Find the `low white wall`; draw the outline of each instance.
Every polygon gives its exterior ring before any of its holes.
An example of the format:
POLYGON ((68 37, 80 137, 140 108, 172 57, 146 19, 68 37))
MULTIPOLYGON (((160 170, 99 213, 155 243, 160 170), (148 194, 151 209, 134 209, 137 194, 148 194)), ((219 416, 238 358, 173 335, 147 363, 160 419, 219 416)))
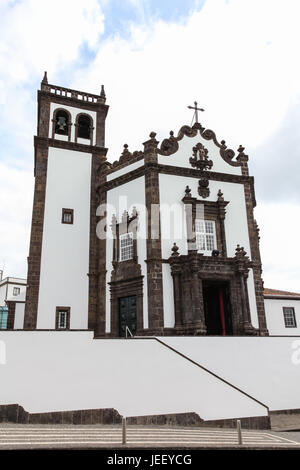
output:
POLYGON ((280 335, 291 336, 300 335, 300 300, 278 299, 265 299, 265 309, 267 325, 268 330, 270 335, 280 335), (283 307, 293 307, 295 312, 296 323, 297 327, 286 327, 284 322, 283 307))
POLYGON ((186 338, 182 337, 163 337, 161 340, 217 374, 266 404, 270 410, 300 409, 300 338, 278 337, 197 337, 186 338))
MULTIPOLYGON (((7 365, 0 365, 0 404, 18 403, 30 412, 41 412, 65 410, 114 407, 124 416, 134 416, 154 414, 195 412, 205 420, 267 415, 267 408, 172 351, 154 339, 92 340, 92 332, 49 332, 27 331, 19 332, 8 331, 0 333, 0 340, 6 344, 7 365)), ((188 344, 192 338, 184 338, 184 342, 188 344)))

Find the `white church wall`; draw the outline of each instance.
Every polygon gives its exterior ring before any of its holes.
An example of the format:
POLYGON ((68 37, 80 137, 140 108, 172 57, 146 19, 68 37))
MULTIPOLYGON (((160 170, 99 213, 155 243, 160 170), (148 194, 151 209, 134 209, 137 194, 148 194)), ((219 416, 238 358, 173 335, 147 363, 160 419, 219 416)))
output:
POLYGON ((219 152, 220 149, 214 144, 212 140, 208 141, 202 138, 199 132, 196 137, 191 138, 184 136, 182 140, 178 142, 179 148, 177 152, 169 156, 158 155, 158 163, 168 165, 188 168, 192 168, 189 160, 193 155, 193 147, 200 141, 208 151, 208 159, 213 161, 212 171, 217 172, 233 174, 237 175, 241 175, 241 167, 233 166, 224 161, 219 152))
POLYGON ((112 268, 113 246, 112 232, 110 226, 113 214, 117 216, 119 222, 125 209, 130 215, 134 206, 135 206, 139 215, 139 228, 137 234, 137 246, 138 262, 141 266, 142 275, 144 276, 143 283, 143 312, 144 328, 148 328, 148 305, 147 282, 147 266, 145 262, 147 257, 146 242, 146 223, 145 200, 145 178, 143 176, 108 191, 107 196, 107 222, 108 226, 106 250, 106 267, 107 271, 106 302, 106 331, 110 332, 110 289, 108 283, 110 281, 112 268))
MULTIPOLYGON (((18 403, 31 413, 80 409, 115 408, 124 416, 135 416, 170 413, 196 412, 203 420, 224 419, 252 416, 267 416, 267 408, 174 352, 154 339, 136 339, 93 340, 93 332, 39 332, 35 331, 11 332, 0 332, 0 340, 6 344, 7 365, 0 365, 1 382, 0 395, 0 404, 18 403)), ((278 404, 281 408, 288 408, 290 403, 299 406, 299 394, 287 385, 297 383, 299 388, 299 377, 278 367, 268 368, 270 359, 267 347, 263 346, 265 353, 260 361, 252 362, 252 342, 246 344, 247 355, 243 354, 244 363, 239 360, 234 339, 217 338, 214 342, 212 360, 228 381, 227 370, 232 369, 232 363, 223 357, 223 345, 232 356, 241 376, 239 382, 245 380, 249 367, 252 374, 258 367, 259 373, 264 372, 269 381, 263 380, 263 389, 260 393, 269 404, 278 404), (285 395, 276 400, 272 386, 273 372, 277 373, 279 382, 281 376, 287 380, 285 395), (216 351, 222 351, 219 356, 216 351)), ((195 343, 193 338, 181 338, 183 343, 187 348, 192 343, 207 356, 203 347, 205 338, 198 338, 195 343)), ((251 388, 256 394, 260 391, 260 384, 256 378, 251 388)), ((245 349, 242 341, 240 349, 245 349)), ((281 368, 286 362, 281 361, 281 368)), ((276 347, 274 353, 276 358, 276 347)))
POLYGON ((226 208, 225 226, 227 250, 228 257, 234 257, 237 244, 244 247, 249 257, 251 258, 246 209, 244 195, 244 186, 241 184, 216 181, 211 180, 209 185, 210 191, 210 196, 204 199, 198 195, 198 179, 173 175, 159 174, 160 197, 161 211, 162 215, 161 219, 162 239, 162 258, 168 258, 172 254, 171 249, 175 241, 178 246, 180 254, 187 254, 187 245, 185 216, 183 212, 184 205, 181 201, 185 194, 184 192, 187 185, 191 188, 191 196, 204 201, 216 201, 218 190, 221 189, 224 199, 229 202, 226 208), (181 215, 176 217, 176 224, 171 220, 171 227, 170 224, 170 219, 167 215, 168 207, 175 213, 181 215))
POLYGON ((89 257, 90 204, 91 164, 91 154, 49 147, 43 234, 37 328, 55 328, 56 307, 71 307, 70 328, 76 329, 87 328, 88 314, 88 287, 89 257), (62 208, 74 209, 74 224, 61 224, 62 208))
MULTIPOLYGON (((204 200, 198 194, 198 179, 173 175, 159 174, 161 214, 162 258, 167 259, 171 256, 173 243, 175 242, 179 248, 179 253, 183 255, 187 254, 187 245, 186 222, 184 210, 184 205, 181 201, 184 196, 184 191, 187 184, 191 189, 191 196, 204 200)), ((226 208, 225 226, 227 253, 229 257, 234 257, 237 244, 243 246, 249 257, 251 257, 247 217, 244 195, 244 186, 241 184, 215 181, 210 180, 210 194, 206 201, 216 201, 219 188, 223 193, 224 199, 229 202, 226 208)), ((170 301, 166 302, 173 288, 169 265, 165 265, 163 269, 164 306, 165 312, 165 321, 169 326, 174 316, 174 307, 170 301)), ((248 289, 251 317, 254 326, 258 326, 258 322, 253 273, 250 269, 248 280, 248 289)))
MULTIPOLYGON (((81 113, 87 114, 91 117, 93 122, 92 125, 94 127, 93 138, 93 145, 97 144, 96 143, 96 119, 97 113, 93 111, 85 110, 84 111, 80 108, 58 104, 56 103, 50 103, 50 117, 49 134, 49 138, 52 138, 52 131, 54 123, 52 122, 53 116, 54 111, 59 108, 64 109, 70 112, 72 120, 71 133, 71 142, 75 142, 75 130, 76 116, 81 113)), ((68 141, 68 136, 60 135, 55 133, 55 139, 68 141)), ((77 139, 78 143, 87 144, 85 145, 90 145, 90 139, 81 139, 77 139)))
POLYGON ((265 299, 264 303, 266 316, 267 326, 270 335, 278 335, 291 336, 300 335, 300 300, 280 299, 265 299), (297 327, 286 327, 284 322, 283 307, 290 307, 294 308, 296 323, 297 327))
POLYGON ((122 175, 126 174, 131 171, 135 170, 138 168, 143 166, 144 164, 144 158, 125 167, 115 171, 107 175, 107 181, 110 181, 115 179, 122 175))

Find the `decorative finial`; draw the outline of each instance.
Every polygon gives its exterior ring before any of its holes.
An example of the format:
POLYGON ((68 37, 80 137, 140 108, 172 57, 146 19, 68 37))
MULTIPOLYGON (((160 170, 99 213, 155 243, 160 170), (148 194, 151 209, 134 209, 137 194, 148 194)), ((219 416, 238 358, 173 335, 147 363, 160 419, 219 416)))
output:
POLYGON ((100 101, 100 102, 105 103, 106 99, 106 93, 105 95, 104 85, 101 85, 100 101))
POLYGON ((218 201, 224 201, 223 194, 221 190, 222 189, 219 189, 218 194, 218 201))
POLYGON ((239 243, 236 248, 236 257, 239 258, 244 258, 246 255, 246 250, 245 252, 244 247, 240 247, 239 243))
POLYGON ((156 133, 152 131, 149 136, 152 140, 154 140, 156 136, 156 133))
POLYGON ((185 197, 191 197, 191 190, 189 186, 186 186, 185 191, 185 197))
POLYGON ((44 75, 42 82, 44 84, 48 84, 47 71, 46 72, 45 70, 44 75))
POLYGON ((174 243, 172 249, 172 255, 170 256, 175 257, 179 256, 178 249, 179 251, 179 249, 175 242, 174 243))

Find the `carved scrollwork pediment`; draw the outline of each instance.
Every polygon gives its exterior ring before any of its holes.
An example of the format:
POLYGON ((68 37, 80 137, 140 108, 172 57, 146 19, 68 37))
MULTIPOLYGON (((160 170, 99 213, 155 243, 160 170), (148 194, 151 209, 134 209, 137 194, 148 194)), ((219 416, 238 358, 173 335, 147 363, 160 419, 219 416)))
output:
POLYGON ((187 125, 182 126, 179 131, 176 138, 173 131, 170 132, 170 137, 163 140, 161 144, 160 148, 157 149, 157 153, 161 155, 168 156, 176 153, 179 147, 178 142, 183 139, 184 136, 191 137, 195 137, 199 131, 199 133, 203 139, 208 140, 212 140, 219 149, 219 154, 229 165, 239 167, 237 166, 242 166, 242 162, 239 156, 245 154, 242 154, 240 149, 244 149, 240 146, 238 150, 239 152, 238 159, 234 161, 235 153, 232 149, 228 148, 224 139, 219 144, 215 132, 210 129, 205 129, 201 124, 197 122, 191 127, 187 125))

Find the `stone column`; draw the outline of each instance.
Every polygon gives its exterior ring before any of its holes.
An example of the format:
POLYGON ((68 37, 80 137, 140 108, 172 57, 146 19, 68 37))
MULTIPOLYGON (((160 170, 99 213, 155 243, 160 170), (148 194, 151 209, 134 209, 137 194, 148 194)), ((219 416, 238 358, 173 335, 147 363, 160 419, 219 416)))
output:
POLYGON ((175 328, 179 329, 182 328, 182 322, 181 299, 181 263, 179 257, 178 248, 175 242, 172 249, 173 253, 169 259, 171 270, 171 274, 173 279, 174 301, 175 323, 175 328))
POLYGON ((148 305, 149 333, 155 335, 162 334, 164 325, 163 301, 162 266, 161 243, 160 218, 158 213, 158 220, 154 220, 154 215, 157 211, 160 203, 159 186, 159 177, 157 157, 157 148, 158 142, 155 138, 156 134, 151 131, 150 139, 144 143, 145 177, 145 195, 147 214, 147 238, 146 242, 147 250, 147 274, 148 296, 148 305), (157 224, 155 227, 155 221, 157 224))
POLYGON ((193 290, 193 320, 192 325, 188 325, 195 331, 196 334, 205 335, 206 331, 204 311, 203 301, 202 286, 202 280, 200 280, 198 276, 199 270, 199 257, 203 256, 202 254, 198 254, 196 250, 190 250, 188 255, 190 259, 191 274, 193 290))
POLYGON ((248 306, 248 293, 246 284, 249 270, 249 259, 246 255, 244 248, 237 245, 236 252, 236 268, 238 275, 240 283, 241 300, 242 314, 242 322, 241 329, 245 335, 258 335, 258 331, 251 323, 251 317, 250 312, 248 306))

